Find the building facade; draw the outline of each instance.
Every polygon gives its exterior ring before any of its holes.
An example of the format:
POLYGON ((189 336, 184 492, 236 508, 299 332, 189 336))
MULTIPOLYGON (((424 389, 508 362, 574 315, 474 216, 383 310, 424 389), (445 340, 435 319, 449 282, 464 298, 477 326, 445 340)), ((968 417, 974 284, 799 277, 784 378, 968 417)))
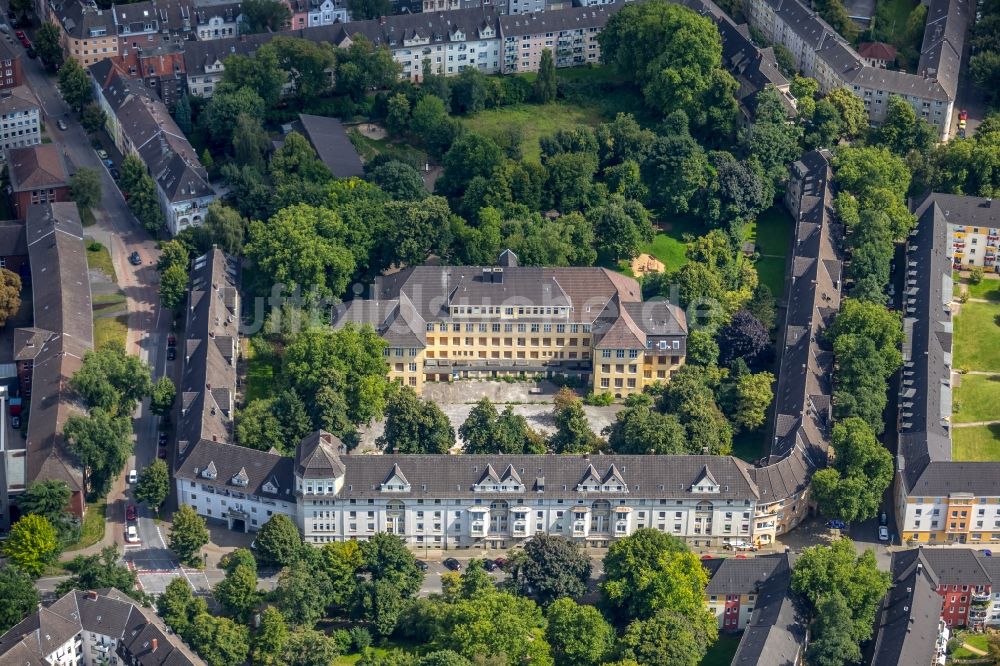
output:
POLYGON ((299 442, 294 459, 204 439, 184 453, 175 475, 179 500, 196 508, 204 517, 227 522, 231 528, 254 531, 276 512, 294 517, 307 543, 368 539, 381 531, 399 535, 410 547, 439 550, 512 547, 539 533, 563 535, 587 546, 602 547, 641 528, 652 528, 680 537, 694 546, 721 546, 731 541, 752 539, 753 515, 757 494, 747 463, 725 456, 608 456, 350 455, 336 437, 320 431, 299 442))
POLYGON ((943 140, 949 138, 965 36, 970 20, 970 0, 932 0, 928 3, 928 15, 917 74, 885 69, 869 63, 809 7, 798 0, 746 0, 745 10, 751 25, 763 32, 766 38, 789 49, 802 73, 817 80, 823 94, 844 86, 863 100, 871 122, 877 124, 885 118, 890 96, 898 95, 913 107, 917 115, 934 126, 943 140))
POLYGON ((11 148, 5 151, 11 192, 16 216, 24 220, 31 205, 70 201, 69 178, 64 157, 57 144, 40 144, 18 148, 11 148))
POLYGON ((174 634, 161 629, 162 622, 157 620, 152 612, 144 610, 137 602, 113 587, 99 592, 74 590, 25 618, 0 637, 0 661, 6 664, 48 664, 52 666, 74 666, 127 665, 202 666, 205 662, 198 657, 174 634))
POLYGON ((109 10, 103 10, 77 0, 69 0, 64 4, 47 3, 49 20, 59 27, 64 53, 84 67, 118 55, 118 28, 113 7, 109 10))
POLYGON ((0 127, 2 131, 0 142, 0 150, 5 159, 6 154, 9 149, 33 146, 41 143, 41 137, 40 104, 28 86, 18 86, 13 88, 0 89, 0 127))
POLYGON ((577 7, 548 12, 534 10, 526 12, 514 12, 500 19, 503 42, 503 73, 533 72, 538 71, 542 52, 547 48, 552 54, 556 67, 566 67, 579 66, 600 61, 600 47, 597 38, 607 21, 618 9, 619 5, 600 5, 587 7, 577 7))
POLYGON ((902 349, 904 363, 899 395, 897 472, 895 487, 897 520, 903 541, 919 544, 1000 544, 1000 462, 974 462, 953 460, 951 435, 953 356, 953 292, 952 269, 977 265, 968 260, 985 262, 993 256, 998 212, 990 199, 933 193, 916 202, 913 208, 917 222, 907 241, 903 329, 905 338, 902 349))
POLYGON ((372 298, 350 300, 336 315, 334 327, 350 324, 371 324, 387 342, 386 355, 390 378, 420 393, 425 382, 526 375, 575 377, 598 392, 609 392, 619 397, 639 392, 657 382, 665 382, 685 360, 687 327, 684 311, 665 301, 641 301, 641 289, 635 280, 602 268, 533 268, 517 266, 517 255, 507 249, 494 267, 411 267, 390 276, 376 278, 372 298))

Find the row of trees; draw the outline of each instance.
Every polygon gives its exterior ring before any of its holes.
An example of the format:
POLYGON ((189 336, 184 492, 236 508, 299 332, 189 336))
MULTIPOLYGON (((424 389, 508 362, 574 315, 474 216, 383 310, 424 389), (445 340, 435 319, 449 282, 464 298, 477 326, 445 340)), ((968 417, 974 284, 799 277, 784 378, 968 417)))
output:
POLYGON ((183 580, 173 581, 157 602, 159 614, 213 666, 236 665, 248 659, 254 663, 323 666, 350 649, 364 652, 374 635, 420 644, 422 657, 398 649, 381 656, 366 652, 360 663, 401 666, 471 666, 472 662, 511 666, 522 663, 586 666, 614 663, 660 666, 696 665, 717 635, 716 620, 702 603, 707 576, 698 557, 677 539, 654 530, 642 530, 612 546, 604 560, 605 580, 601 588, 604 612, 573 600, 587 592, 592 561, 575 543, 560 536, 539 535, 510 557, 507 581, 500 587, 476 559, 463 572, 442 574, 442 593, 416 599, 424 575, 400 538, 382 533, 365 542, 332 543, 317 547, 302 543, 293 522, 277 514, 259 531, 255 553, 261 564, 282 566, 276 590, 265 594, 257 589, 258 561, 251 552, 238 549, 221 562, 227 576, 212 592, 224 611, 221 617, 212 616, 183 580), (325 618, 353 623, 353 628, 325 634, 315 630, 318 621, 325 618))

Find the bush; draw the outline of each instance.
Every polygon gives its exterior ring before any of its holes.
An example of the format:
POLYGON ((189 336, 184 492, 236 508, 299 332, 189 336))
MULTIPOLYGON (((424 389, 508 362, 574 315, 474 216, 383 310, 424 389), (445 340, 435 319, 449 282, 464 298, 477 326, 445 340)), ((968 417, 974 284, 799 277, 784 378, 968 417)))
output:
POLYGON ((614 402, 614 397, 612 393, 608 392, 593 392, 584 397, 584 403, 588 405, 597 406, 611 406, 614 402))
POLYGON ((970 284, 977 285, 981 283, 984 277, 984 269, 979 266, 975 266, 970 270, 969 279, 970 284))
POLYGON ((372 645, 372 638, 371 634, 367 628, 357 626, 350 629, 349 633, 353 650, 358 653, 362 652, 372 645))
POLYGON ((344 654, 350 652, 353 643, 351 635, 348 630, 338 629, 331 634, 331 639, 337 644, 339 654, 344 654))

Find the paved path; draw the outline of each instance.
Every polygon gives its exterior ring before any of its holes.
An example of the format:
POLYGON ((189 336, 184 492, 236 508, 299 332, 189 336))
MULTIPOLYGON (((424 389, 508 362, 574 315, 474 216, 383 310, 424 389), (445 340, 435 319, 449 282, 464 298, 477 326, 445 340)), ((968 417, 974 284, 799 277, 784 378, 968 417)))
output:
POLYGON ((989 653, 966 642, 963 642, 961 647, 977 656, 985 656, 989 653))
POLYGON ((958 428, 967 427, 982 426, 986 426, 1000 424, 1000 420, 989 420, 987 421, 982 421, 962 423, 952 423, 952 427, 958 428))

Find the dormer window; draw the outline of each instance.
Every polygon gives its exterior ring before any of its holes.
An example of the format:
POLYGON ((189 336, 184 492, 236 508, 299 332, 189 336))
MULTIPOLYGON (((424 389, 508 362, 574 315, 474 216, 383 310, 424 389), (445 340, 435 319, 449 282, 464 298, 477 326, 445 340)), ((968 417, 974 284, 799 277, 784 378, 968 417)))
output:
POLYGON ((242 487, 247 487, 249 483, 249 478, 245 469, 246 468, 241 468, 237 474, 233 476, 231 480, 233 485, 236 485, 242 487))
POLYGON ((213 480, 217 479, 217 470, 214 464, 214 462, 210 462, 201 472, 201 476, 206 479, 213 480))
POLYGON ((398 464, 394 464, 393 467, 381 485, 382 492, 410 492, 411 488, 410 484, 403 473, 398 464))
POLYGON ((263 483, 262 488, 263 492, 271 494, 277 494, 278 490, 277 486, 270 481, 263 483))

